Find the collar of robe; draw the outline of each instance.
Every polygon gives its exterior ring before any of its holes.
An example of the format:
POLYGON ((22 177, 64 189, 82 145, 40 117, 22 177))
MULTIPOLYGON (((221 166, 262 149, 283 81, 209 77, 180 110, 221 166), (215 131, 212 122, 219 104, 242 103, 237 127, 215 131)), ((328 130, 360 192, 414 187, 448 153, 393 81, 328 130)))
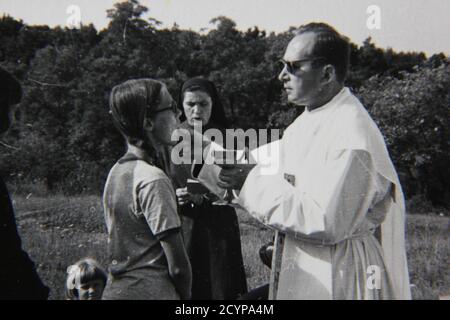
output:
POLYGON ((332 99, 325 104, 321 106, 310 111, 306 108, 305 109, 305 114, 312 115, 321 113, 323 111, 330 109, 334 106, 338 105, 340 101, 346 97, 347 97, 350 92, 348 88, 347 87, 343 87, 332 99))

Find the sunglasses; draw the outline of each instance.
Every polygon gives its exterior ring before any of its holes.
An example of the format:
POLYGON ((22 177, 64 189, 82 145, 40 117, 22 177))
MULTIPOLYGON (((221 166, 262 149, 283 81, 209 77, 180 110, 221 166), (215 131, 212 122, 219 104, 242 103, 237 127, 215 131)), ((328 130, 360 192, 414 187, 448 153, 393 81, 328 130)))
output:
POLYGON ((277 63, 278 68, 280 72, 286 68, 287 72, 291 74, 294 74, 300 70, 304 63, 309 61, 313 62, 323 60, 327 60, 323 57, 316 57, 314 58, 309 58, 300 60, 292 61, 285 61, 284 59, 280 59, 277 63))

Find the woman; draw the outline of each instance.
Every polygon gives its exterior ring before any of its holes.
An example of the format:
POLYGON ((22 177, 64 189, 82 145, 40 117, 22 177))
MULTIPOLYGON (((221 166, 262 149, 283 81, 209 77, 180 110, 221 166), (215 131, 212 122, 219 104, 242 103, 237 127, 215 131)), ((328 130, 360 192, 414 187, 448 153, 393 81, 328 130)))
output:
MULTIPOLYGON (((191 194, 187 190, 187 179, 191 177, 191 165, 172 165, 171 172, 172 181, 177 189, 176 191, 184 238, 193 271, 192 299, 234 299, 247 292, 245 273, 243 263, 238 222, 234 209, 228 206, 218 206, 213 204, 214 200, 206 195, 191 194)), ((193 78, 183 84, 180 95, 180 103, 183 113, 182 120, 185 120, 179 127, 187 130, 193 133, 195 123, 202 125, 203 130, 214 128, 224 130, 227 126, 223 108, 216 89, 213 83, 201 78, 193 78)))
POLYGON ((165 85, 152 79, 128 80, 112 89, 110 100, 110 107, 114 123, 126 140, 127 152, 111 169, 106 184, 103 197, 106 223, 108 231, 109 273, 102 299, 189 299, 191 288, 191 268, 180 231, 180 220, 177 213, 176 199, 174 190, 169 179, 163 171, 155 165, 162 160, 157 158, 158 151, 166 148, 172 144, 171 134, 178 124, 179 112, 165 85))

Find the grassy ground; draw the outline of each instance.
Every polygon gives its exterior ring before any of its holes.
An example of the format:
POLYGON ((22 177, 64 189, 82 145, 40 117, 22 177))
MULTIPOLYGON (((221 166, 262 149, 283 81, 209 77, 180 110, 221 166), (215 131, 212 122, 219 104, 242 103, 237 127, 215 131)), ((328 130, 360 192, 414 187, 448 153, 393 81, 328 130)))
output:
MULTIPOLYGON (((38 266, 38 271, 44 281, 51 289, 50 299, 64 299, 64 284, 67 266, 84 257, 89 256, 93 257, 104 264, 106 239, 102 208, 100 198, 95 196, 69 197, 58 196, 44 197, 25 197, 15 196, 14 201, 19 231, 21 235, 24 247, 38 266)), ((437 299, 450 294, 449 252, 450 246, 449 237, 450 218, 434 215, 422 215, 412 214, 407 216, 407 248, 413 299, 437 299)), ((240 221, 242 248, 248 283, 250 289, 269 281, 269 269, 262 264, 259 258, 258 251, 261 246, 272 239, 272 232, 244 213, 239 211, 238 216, 240 221)))

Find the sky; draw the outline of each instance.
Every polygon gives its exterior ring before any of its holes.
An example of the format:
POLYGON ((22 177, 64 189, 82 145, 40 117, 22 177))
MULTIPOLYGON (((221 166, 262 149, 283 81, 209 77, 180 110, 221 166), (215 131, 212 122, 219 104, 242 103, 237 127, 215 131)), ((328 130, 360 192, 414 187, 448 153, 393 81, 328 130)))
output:
MULTIPOLYGON (((198 32, 215 28, 210 22, 212 18, 222 15, 235 20, 238 29, 243 30, 256 26, 261 30, 279 33, 287 30, 291 26, 297 26, 314 21, 327 22, 356 43, 361 44, 367 37, 371 36, 376 45, 382 48, 392 48, 397 51, 422 51, 429 55, 441 52, 450 55, 450 0, 140 0, 141 4, 149 8, 149 16, 163 22, 163 27, 170 27, 176 22, 181 29, 190 29, 198 32)), ((82 24, 93 23, 99 31, 107 26, 106 10, 111 8, 119 0, 0 0, 0 16, 7 14, 30 25, 66 26, 80 17, 82 24)))

